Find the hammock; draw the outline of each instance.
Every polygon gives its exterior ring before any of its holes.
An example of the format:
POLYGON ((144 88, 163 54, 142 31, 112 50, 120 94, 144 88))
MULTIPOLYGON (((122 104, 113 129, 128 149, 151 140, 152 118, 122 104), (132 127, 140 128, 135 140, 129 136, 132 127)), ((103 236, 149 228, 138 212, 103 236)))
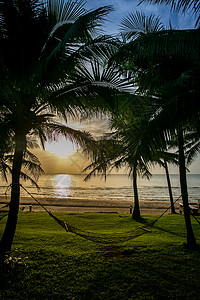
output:
MULTIPOLYGON (((158 218, 151 223, 146 225, 146 227, 139 226, 134 229, 135 230, 128 231, 124 233, 116 233, 110 234, 96 233, 82 230, 74 226, 73 226, 62 220, 61 220, 52 213, 42 204, 27 190, 24 186, 20 185, 29 196, 39 204, 49 215, 51 217, 61 226, 68 232, 71 232, 85 239, 98 243, 106 244, 121 243, 127 241, 132 240, 146 233, 150 233, 151 229, 158 220, 165 214, 167 210, 169 210, 171 206, 164 211, 158 218)), ((179 200, 181 196, 177 199, 176 199, 174 203, 179 200)))
MULTIPOLYGON (((73 226, 62 220, 61 220, 52 213, 42 204, 23 186, 21 184, 21 186, 27 194, 39 204, 49 215, 51 217, 61 226, 68 232, 71 232, 81 237, 94 242, 98 243, 107 244, 120 243, 134 239, 146 233, 150 233, 152 230, 141 226, 139 226, 133 230, 125 232, 126 233, 116 233, 110 234, 96 233, 82 230, 74 226, 73 226)), ((155 221, 150 224, 148 224, 149 228, 155 224, 155 221)))
POLYGON ((139 227, 134 230, 123 233, 115 233, 114 235, 104 234, 100 233, 102 234, 82 230, 78 228, 68 224, 64 221, 61 220, 54 215, 50 212, 48 212, 51 217, 68 232, 71 232, 81 237, 94 242, 99 243, 106 244, 121 243, 135 238, 140 236, 144 234, 145 233, 150 232, 152 231, 148 229, 143 227, 139 227))

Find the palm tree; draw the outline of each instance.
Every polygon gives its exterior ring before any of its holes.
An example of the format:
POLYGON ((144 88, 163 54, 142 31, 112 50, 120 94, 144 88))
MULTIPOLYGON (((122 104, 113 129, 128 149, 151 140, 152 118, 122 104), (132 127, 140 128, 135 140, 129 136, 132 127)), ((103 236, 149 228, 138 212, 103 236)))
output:
POLYGON ((157 106, 157 112, 152 115, 149 123, 150 135, 156 142, 161 140, 159 136, 164 134, 168 139, 176 133, 179 151, 179 168, 181 189, 185 214, 184 213, 187 232, 187 243, 189 247, 196 247, 196 241, 191 227, 187 187, 184 146, 184 133, 186 124, 189 125, 194 119, 197 128, 199 120, 199 103, 198 99, 199 91, 199 45, 200 39, 199 30, 162 30, 157 32, 152 32, 138 37, 123 45, 114 58, 117 63, 123 63, 132 75, 134 84, 137 88, 137 92, 143 95, 147 94, 152 96, 152 100, 157 106))
POLYGON ((118 170, 121 168, 126 168, 132 180, 133 185, 134 199, 134 208, 132 218, 137 220, 141 218, 139 204, 139 200, 137 183, 137 179, 138 175, 149 178, 152 176, 148 169, 143 160, 142 154, 140 153, 136 158, 136 154, 129 151, 128 144, 125 144, 123 139, 122 132, 117 131, 107 136, 102 138, 101 140, 97 141, 98 147, 95 151, 92 150, 89 156, 92 161, 93 162, 82 171, 86 172, 90 171, 85 178, 85 181, 89 179, 93 174, 94 176, 97 172, 106 178, 107 176, 113 169, 118 170))
MULTIPOLYGON (((192 229, 190 219, 190 214, 188 202, 188 197, 186 175, 186 170, 184 148, 184 133, 183 129, 192 117, 193 119, 196 114, 196 120, 198 120, 197 112, 192 112, 191 106, 187 111, 188 104, 186 99, 188 97, 194 105, 198 112, 198 103, 196 106, 196 96, 197 90, 190 90, 190 84, 183 85, 184 77, 180 80, 180 78, 174 78, 178 69, 181 73, 181 70, 177 68, 181 66, 171 61, 171 67, 170 64, 165 57, 166 62, 156 63, 156 68, 153 67, 152 62, 147 67, 148 63, 144 69, 144 60, 143 65, 139 71, 137 69, 137 76, 142 81, 140 87, 142 94, 145 89, 147 93, 153 95, 155 101, 159 107, 156 114, 153 115, 151 121, 151 134, 154 139, 158 138, 162 134, 161 131, 165 132, 165 135, 169 137, 172 135, 177 134, 178 140, 177 140, 179 152, 179 165, 181 189, 182 196, 184 207, 184 213, 187 231, 187 242, 190 247, 195 247, 196 243, 192 229), (160 101, 161 99, 160 95, 164 96, 165 102, 160 101), (166 75, 169 76, 167 80, 163 80, 166 75), (155 126, 159 129, 160 130, 155 130, 155 126), (146 80, 148 77, 149 83, 146 80), (154 78, 151 78, 152 74, 154 78), (176 71, 174 71, 176 67, 176 71)), ((138 59, 141 63, 141 58, 138 59)))
MULTIPOLYGON (((137 12, 132 12, 126 17, 122 19, 121 24, 121 31, 126 40, 131 41, 133 41, 138 38, 148 34, 157 32, 161 31, 165 29, 164 25, 161 21, 160 18, 152 14, 150 16, 146 16, 143 12, 141 12, 135 11, 137 12)), ((168 187, 171 206, 171 212, 175 214, 175 210, 173 202, 173 198, 169 174, 166 157, 164 158, 162 163, 162 160, 159 161, 161 164, 165 169, 168 187)), ((173 164, 175 161, 174 159, 173 164)))
POLYGON ((57 0, 42 1, 30 0, 1 0, 0 5, 0 41, 1 45, 0 60, 0 102, 1 106, 0 113, 0 131, 1 141, 5 142, 11 139, 14 144, 14 152, 12 168, 12 183, 10 209, 6 226, 0 245, 0 252, 10 251, 15 232, 19 207, 20 187, 20 174, 29 139, 37 138, 42 146, 47 138, 54 139, 61 134, 80 144, 85 144, 92 139, 87 133, 74 130, 67 125, 63 125, 63 121, 67 124, 67 116, 76 114, 84 110, 92 110, 96 107, 106 108, 106 100, 109 100, 107 105, 112 104, 111 96, 114 91, 114 87, 105 82, 96 82, 94 78, 85 79, 85 74, 82 70, 87 68, 87 62, 93 58, 104 57, 110 53, 116 44, 106 37, 94 37, 95 28, 99 26, 107 13, 112 9, 110 6, 102 7, 94 11, 88 12, 84 9, 85 1, 57 0), (62 117, 62 122, 58 121, 57 117, 62 117), (102 93, 102 89, 106 89, 107 93, 102 93))
POLYGON ((89 152, 92 163, 83 170, 86 171, 90 171, 84 180, 88 179, 97 172, 105 176, 114 168, 118 170, 118 169, 123 167, 127 168, 131 177, 133 183, 134 199, 134 207, 132 215, 132 219, 140 219, 141 217, 140 213, 137 180, 138 176, 145 177, 150 180, 151 174, 149 170, 150 166, 153 166, 158 163, 163 166, 163 160, 167 161, 176 162, 176 155, 171 153, 167 153, 162 149, 155 148, 151 140, 147 138, 146 131, 149 119, 147 117, 149 113, 144 107, 148 108, 146 99, 143 97, 132 96, 132 104, 127 107, 125 103, 121 104, 123 108, 119 107, 119 111, 111 116, 111 125, 112 131, 99 140, 97 141, 98 147, 94 150, 89 152))

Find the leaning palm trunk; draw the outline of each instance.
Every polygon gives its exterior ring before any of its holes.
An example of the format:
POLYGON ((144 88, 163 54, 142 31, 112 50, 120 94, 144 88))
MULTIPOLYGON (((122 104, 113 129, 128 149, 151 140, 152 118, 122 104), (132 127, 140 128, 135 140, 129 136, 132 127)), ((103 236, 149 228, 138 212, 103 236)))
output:
POLYGON ((180 181, 181 191, 183 203, 184 211, 184 215, 186 227, 187 235, 187 243, 188 247, 193 248, 197 247, 196 246, 196 240, 193 231, 191 223, 190 214, 190 212, 188 200, 188 196, 187 183, 186 174, 185 159, 184 150, 183 131, 181 125, 178 129, 178 137, 179 157, 179 165, 180 181))
POLYGON ((169 194, 171 207, 171 213, 174 214, 176 213, 175 210, 173 197, 171 185, 170 179, 169 172, 166 160, 164 158, 164 164, 166 175, 168 187, 169 194))
POLYGON ((136 169, 134 169, 133 174, 133 181, 134 197, 134 207, 132 215, 133 220, 134 219, 139 219, 141 218, 140 214, 139 201, 138 193, 137 184, 137 173, 136 169))
POLYGON ((5 254, 6 252, 11 250, 12 243, 14 238, 17 222, 19 208, 20 190, 20 174, 22 163, 23 155, 25 147, 25 137, 18 137, 16 140, 16 145, 13 162, 12 175, 12 179, 11 198, 9 212, 7 221, 4 233, 0 243, 0 252, 1 254, 5 254))

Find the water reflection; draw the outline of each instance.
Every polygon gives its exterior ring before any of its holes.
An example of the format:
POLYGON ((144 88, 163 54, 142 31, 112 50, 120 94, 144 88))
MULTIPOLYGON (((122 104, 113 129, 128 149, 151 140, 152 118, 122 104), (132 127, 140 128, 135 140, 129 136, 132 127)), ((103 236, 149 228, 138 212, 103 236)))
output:
POLYGON ((70 191, 71 183, 71 176, 66 174, 61 174, 54 176, 53 181, 53 182, 55 190, 55 196, 58 198, 66 198, 71 197, 71 189, 70 191))

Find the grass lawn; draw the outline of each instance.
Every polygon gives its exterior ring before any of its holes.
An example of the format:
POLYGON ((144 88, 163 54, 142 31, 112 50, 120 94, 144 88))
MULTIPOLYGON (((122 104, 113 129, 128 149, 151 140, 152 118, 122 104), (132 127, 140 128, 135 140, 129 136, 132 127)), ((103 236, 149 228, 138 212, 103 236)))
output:
MULTIPOLYGON (((20 212, 16 234, 11 255, 7 258, 7 262, 1 266, 0 275, 0 299, 103 299, 200 299, 200 252, 187 249, 184 244, 186 240, 186 233, 184 223, 184 217, 180 215, 167 215, 162 217, 154 226, 151 233, 147 232, 137 238, 118 244, 107 245, 96 243, 82 238, 72 233, 68 233, 60 226, 45 212, 20 212)), ((129 214, 105 213, 86 213, 78 214, 56 213, 57 217, 83 230, 90 231, 96 234, 103 233, 114 236, 117 232, 125 233, 141 225, 152 222, 156 216, 145 216, 141 222, 133 221, 129 214)), ((200 244, 200 225, 192 218, 193 227, 198 244, 200 244)), ((0 234, 2 234, 5 222, 5 217, 0 223, 0 234)))

